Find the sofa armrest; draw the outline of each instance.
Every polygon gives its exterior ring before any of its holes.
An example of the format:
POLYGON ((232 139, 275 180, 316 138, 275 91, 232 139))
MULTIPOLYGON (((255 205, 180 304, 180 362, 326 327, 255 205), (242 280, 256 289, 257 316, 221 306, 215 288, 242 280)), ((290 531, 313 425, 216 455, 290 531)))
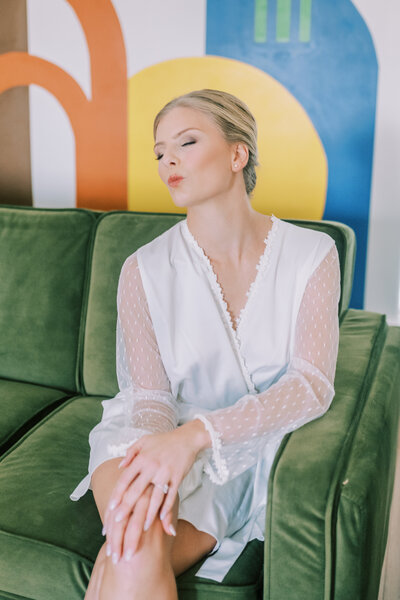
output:
POLYGON ((400 367, 400 328, 388 327, 384 315, 350 308, 342 320, 335 383, 335 396, 331 408, 323 417, 304 426, 284 439, 274 462, 269 482, 265 542, 264 600, 332 599, 339 600, 364 600, 376 598, 385 547, 392 489, 397 433, 400 367))

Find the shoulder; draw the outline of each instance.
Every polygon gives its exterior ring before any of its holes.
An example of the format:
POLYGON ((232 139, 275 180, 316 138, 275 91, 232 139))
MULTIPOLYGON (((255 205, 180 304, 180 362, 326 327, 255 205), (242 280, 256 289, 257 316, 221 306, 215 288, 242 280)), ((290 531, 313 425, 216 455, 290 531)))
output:
POLYGON ((283 264, 288 265, 296 272, 302 273, 307 279, 327 255, 332 248, 336 246, 333 238, 325 232, 305 226, 280 220, 280 227, 281 232, 279 254, 283 264))
POLYGON ((281 220, 280 224, 284 232, 288 238, 292 238, 296 240, 301 241, 307 244, 325 243, 330 245, 334 244, 333 238, 326 233, 322 231, 312 228, 307 225, 296 224, 286 221, 281 220))
POLYGON ((140 247, 137 251, 139 257, 146 254, 155 255, 159 254, 163 255, 171 249, 176 244, 180 237, 181 225, 182 221, 180 220, 168 229, 159 235, 149 242, 140 247))
POLYGON ((126 258, 121 269, 121 274, 132 274, 140 268, 140 264, 144 258, 144 260, 150 260, 152 259, 159 260, 170 255, 170 250, 176 243, 177 237, 178 239, 181 225, 181 221, 180 221, 159 235, 149 242, 141 246, 133 253, 126 258))
POLYGON ((305 225, 304 226, 280 220, 280 225, 283 242, 290 251, 298 253, 302 255, 310 253, 318 253, 316 254, 326 253, 335 245, 335 241, 331 236, 324 232, 316 229, 311 228, 305 225))

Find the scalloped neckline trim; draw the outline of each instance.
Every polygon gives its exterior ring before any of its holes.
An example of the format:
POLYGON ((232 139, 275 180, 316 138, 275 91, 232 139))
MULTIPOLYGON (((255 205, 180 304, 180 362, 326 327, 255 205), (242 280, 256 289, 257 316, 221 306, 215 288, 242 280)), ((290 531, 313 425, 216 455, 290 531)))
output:
POLYGON ((204 260, 211 278, 213 285, 218 293, 227 316, 227 318, 233 331, 237 332, 239 326, 242 322, 247 310, 248 305, 258 286, 262 275, 266 270, 270 261, 270 257, 278 224, 280 220, 273 214, 271 215, 272 225, 263 241, 265 247, 259 258, 256 268, 256 275, 254 279, 251 283, 246 293, 246 301, 239 313, 238 317, 233 319, 228 307, 222 287, 219 282, 217 275, 211 262, 204 250, 199 244, 189 229, 187 223, 187 219, 183 220, 182 223, 190 241, 197 252, 204 260), (236 327, 233 326, 233 320, 236 321, 236 327))
POLYGON ((206 266, 212 289, 217 299, 222 307, 222 311, 225 317, 225 324, 233 340, 241 366, 249 391, 255 393, 256 389, 252 380, 241 351, 241 342, 239 329, 243 323, 249 311, 248 307, 251 300, 255 295, 261 279, 265 273, 270 263, 270 259, 280 219, 273 214, 271 214, 272 225, 263 241, 265 246, 256 266, 257 273, 246 294, 247 299, 236 320, 236 328, 234 327, 232 317, 227 305, 222 288, 210 260, 189 229, 187 223, 187 218, 181 221, 183 227, 183 231, 194 249, 206 266))

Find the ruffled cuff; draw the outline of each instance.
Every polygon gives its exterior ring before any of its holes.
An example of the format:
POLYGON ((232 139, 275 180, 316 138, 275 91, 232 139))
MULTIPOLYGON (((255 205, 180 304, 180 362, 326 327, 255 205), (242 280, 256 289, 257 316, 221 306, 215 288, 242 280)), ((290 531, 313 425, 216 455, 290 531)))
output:
POLYGON ((130 430, 129 435, 129 439, 121 442, 112 444, 113 443, 107 443, 107 451, 110 458, 126 456, 127 450, 130 447, 144 435, 151 434, 152 432, 148 430, 135 428, 130 430))
POLYGON ((210 436, 212 446, 211 450, 212 454, 212 462, 204 455, 204 470, 212 482, 218 485, 222 485, 228 481, 229 473, 226 461, 222 455, 222 447, 221 436, 213 427, 209 420, 202 414, 197 414, 192 418, 199 419, 204 425, 206 430, 210 436))

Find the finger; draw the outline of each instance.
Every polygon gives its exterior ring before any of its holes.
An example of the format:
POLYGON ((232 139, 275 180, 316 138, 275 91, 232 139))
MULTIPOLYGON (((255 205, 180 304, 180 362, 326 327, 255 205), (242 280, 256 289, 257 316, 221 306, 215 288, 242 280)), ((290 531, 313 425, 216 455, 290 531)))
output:
POLYGON ((136 503, 150 483, 148 475, 141 474, 133 481, 128 489, 124 494, 120 503, 118 507, 114 512, 114 518, 117 522, 120 521, 129 515, 132 511, 136 503))
POLYGON ((176 499, 178 488, 178 486, 172 482, 170 485, 169 489, 161 508, 160 513, 160 519, 163 521, 167 514, 172 511, 176 499))
POLYGON ((138 460, 133 463, 124 469, 117 481, 115 485, 108 503, 107 508, 112 511, 119 505, 125 493, 140 472, 141 465, 141 461, 138 460))
POLYGON ((149 486, 142 496, 139 499, 135 506, 134 510, 129 519, 125 532, 123 550, 125 560, 129 561, 138 548, 143 532, 144 524, 151 496, 151 490, 149 486))
POLYGON ((124 456, 117 468, 121 468, 129 465, 135 457, 140 451, 141 447, 139 446, 139 442, 135 442, 133 445, 127 448, 125 458, 124 456))
POLYGON ((125 533, 126 528, 129 521, 129 515, 127 517, 119 521, 115 521, 115 519, 111 519, 109 529, 107 533, 107 541, 106 554, 111 557, 112 562, 115 564, 119 561, 122 554, 123 546, 123 541, 125 533))
POLYGON ((152 492, 150 501, 144 524, 144 531, 147 531, 151 526, 165 498, 165 492, 157 486, 154 486, 152 492))
POLYGON ((176 532, 175 528, 173 524, 173 515, 172 511, 171 511, 166 514, 166 515, 162 521, 161 520, 162 524, 164 530, 166 534, 174 536, 176 536, 176 532))

